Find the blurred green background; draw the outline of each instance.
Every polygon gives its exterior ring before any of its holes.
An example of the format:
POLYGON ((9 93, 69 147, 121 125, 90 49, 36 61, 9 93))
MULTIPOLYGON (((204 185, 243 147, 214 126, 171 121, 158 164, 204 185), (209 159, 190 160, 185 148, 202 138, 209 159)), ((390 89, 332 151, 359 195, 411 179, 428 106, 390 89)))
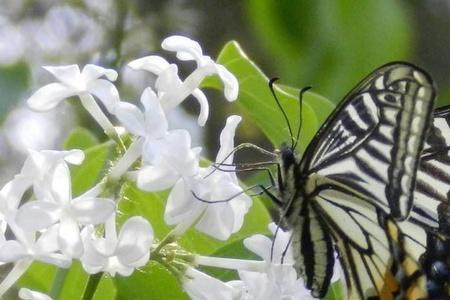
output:
MULTIPOLYGON (((132 59, 152 53, 163 53, 159 45, 161 40, 171 34, 184 34, 200 42, 207 54, 216 57, 226 41, 237 40, 245 51, 269 77, 280 76, 281 83, 300 88, 311 84, 314 91, 336 102, 363 77, 376 67, 393 60, 404 60, 417 64, 432 74, 438 86, 439 105, 450 104, 450 61, 447 56, 450 49, 450 1, 441 0, 427 1, 323 1, 252 0, 244 1, 188 1, 110 0, 46 1, 1 1, 0 6, 2 21, 0 31, 5 37, 0 45, 0 120, 6 124, 1 141, 0 160, 4 163, 10 163, 12 157, 20 160, 22 156, 13 155, 18 151, 15 139, 5 134, 23 121, 8 122, 11 110, 16 109, 37 87, 50 82, 50 77, 38 70, 40 65, 77 63, 81 65, 91 62, 119 69, 132 59)), ((201 137, 213 156, 217 148, 217 133, 222 127, 226 116, 236 109, 221 99, 212 100, 210 122, 201 137)), ((126 100, 138 99, 132 78, 118 82, 126 100)), ((260 132, 247 123, 241 130, 239 139, 258 143, 260 132)), ((80 123, 85 127, 98 128, 79 110, 72 119, 70 127, 80 123)), ((183 105, 187 112, 194 112, 198 109, 188 101, 183 105)), ((52 147, 62 147, 62 138, 55 137, 52 147)), ((32 126, 21 130, 32 134, 37 129, 32 126)), ((210 98, 221 97, 218 93, 211 92, 210 98)))

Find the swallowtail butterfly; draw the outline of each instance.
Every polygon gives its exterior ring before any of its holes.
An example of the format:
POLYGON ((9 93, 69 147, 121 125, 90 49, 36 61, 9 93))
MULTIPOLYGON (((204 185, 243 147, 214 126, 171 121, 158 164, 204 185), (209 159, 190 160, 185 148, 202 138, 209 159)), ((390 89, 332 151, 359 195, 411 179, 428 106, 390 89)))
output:
POLYGON ((450 299, 450 180, 450 106, 446 106, 435 110, 433 113, 433 119, 422 155, 416 182, 415 199, 416 210, 411 213, 426 226, 435 227, 435 222, 438 221, 438 228, 436 232, 427 234, 426 249, 425 253, 420 257, 420 261, 427 276, 427 286, 430 299, 450 299), (437 220, 432 217, 434 211, 437 211, 438 216, 437 220))
POLYGON ((276 190, 272 197, 281 207, 281 218, 293 232, 292 239, 297 272, 304 277, 306 286, 315 297, 323 297, 329 287, 334 263, 334 248, 338 251, 345 275, 349 299, 391 299, 406 296, 410 299, 420 298, 418 282, 420 275, 417 264, 407 263, 416 261, 425 250, 426 240, 426 228, 436 227, 437 221, 436 212, 424 203, 416 205, 414 201, 417 170, 431 118, 435 93, 432 80, 426 72, 415 66, 404 62, 395 62, 380 67, 363 80, 344 98, 317 133, 301 158, 294 151, 294 146, 282 146, 278 153, 279 169, 276 190))

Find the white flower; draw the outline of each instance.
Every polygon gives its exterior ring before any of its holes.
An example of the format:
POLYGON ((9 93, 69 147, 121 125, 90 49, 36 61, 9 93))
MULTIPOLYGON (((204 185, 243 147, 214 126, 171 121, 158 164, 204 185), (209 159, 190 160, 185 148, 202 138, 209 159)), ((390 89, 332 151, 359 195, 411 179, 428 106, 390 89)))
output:
POLYGON ((182 60, 196 60, 197 64, 197 68, 183 81, 178 77, 178 67, 174 64, 170 64, 164 59, 158 56, 148 56, 133 61, 128 64, 132 69, 139 70, 146 70, 158 76, 155 85, 162 106, 165 112, 168 112, 178 105, 190 95, 194 96, 198 101, 200 105, 200 112, 198 122, 200 126, 204 126, 209 114, 209 107, 206 96, 199 88, 202 81, 205 77, 212 75, 217 74, 222 81, 224 85, 225 96, 228 101, 233 101, 237 98, 238 92, 238 81, 226 68, 221 65, 217 64, 208 56, 203 56, 200 45, 196 42, 183 36, 172 36, 163 40, 162 47, 167 50, 177 52, 177 57, 182 60))
MULTIPOLYGON (((167 224, 180 224, 182 223, 191 224, 198 220, 195 227, 200 231, 219 239, 226 240, 232 233, 236 232, 241 228, 245 214, 247 213, 252 203, 250 197, 244 194, 242 189, 239 184, 236 176, 234 172, 224 172, 211 167, 204 168, 194 177, 180 179, 173 188, 168 198, 164 217, 167 224), (208 200, 210 203, 203 202, 208 200)), ((221 146, 216 159, 216 163, 231 163, 234 155, 230 155, 224 162, 225 157, 231 152, 234 146, 233 140, 236 128, 241 119, 239 116, 231 116, 227 119, 227 123, 221 134, 220 138, 221 146)))
MULTIPOLYGON (((244 284, 244 289, 250 299, 265 299, 269 300, 274 299, 314 299, 309 292, 304 286, 303 279, 297 278, 297 274, 293 266, 294 262, 292 252, 292 248, 288 248, 286 252, 285 251, 290 239, 290 233, 279 229, 274 242, 264 235, 257 234, 244 240, 245 247, 259 256, 266 262, 266 267, 264 272, 257 272, 245 270, 238 270, 239 276, 244 284)), ((276 230, 276 225, 272 223, 268 226, 273 234, 276 230)))
POLYGON ((33 232, 21 230, 18 230, 14 223, 8 223, 16 237, 16 240, 8 240, 0 245, 0 261, 7 263, 16 262, 20 260, 36 260, 55 265, 64 268, 70 267, 71 262, 71 258, 61 253, 60 252, 58 240, 58 225, 54 225, 41 232, 33 232))
POLYGON ((32 109, 38 111, 46 111, 53 108, 66 98, 73 96, 78 96, 82 104, 105 131, 108 135, 112 135, 116 134, 114 128, 95 101, 92 95, 96 96, 103 104, 108 111, 112 112, 115 106, 120 100, 118 92, 116 88, 110 81, 115 81, 117 78, 117 72, 111 69, 106 69, 95 65, 87 64, 80 73, 78 65, 72 65, 55 67, 51 66, 43 67, 53 75, 61 82, 52 83, 45 86, 36 91, 27 101, 28 106, 32 109), (100 78, 104 75, 108 80, 100 78))
POLYGON ((168 130, 168 123, 159 101, 153 91, 149 87, 142 94, 141 101, 146 111, 143 113, 135 106, 129 103, 122 102, 116 108, 115 114, 128 131, 129 131, 137 137, 124 156, 112 170, 111 176, 116 177, 120 177, 139 156, 142 156, 143 164, 142 168, 137 172, 137 184, 139 188, 148 191, 156 191, 170 188, 181 176, 194 176, 198 171, 198 165, 200 148, 191 149, 191 138, 189 134, 186 130, 168 130))
POLYGON ((27 288, 21 288, 19 291, 19 296, 21 299, 28 300, 52 300, 52 298, 47 295, 43 293, 31 290, 27 288))
POLYGON ((58 239, 61 250, 70 257, 77 258, 81 256, 83 252, 83 246, 80 234, 80 225, 98 224, 103 223, 115 211, 115 204, 113 200, 96 197, 101 190, 95 187, 76 198, 72 199, 70 171, 66 163, 63 162, 54 167, 48 178, 48 182, 44 182, 43 187, 49 190, 41 193, 45 198, 27 202, 19 208, 16 218, 17 224, 22 228, 28 231, 38 231, 44 229, 59 221, 58 234, 58 239))
POLYGON ((235 299, 239 292, 239 290, 228 284, 197 270, 193 268, 189 267, 186 271, 185 276, 183 282, 183 288, 192 300, 208 300, 212 299, 223 300, 231 300, 235 299))
POLYGON ((120 101, 117 90, 111 82, 117 80, 117 72, 111 69, 107 69, 91 64, 87 64, 81 72, 77 65, 57 66, 47 66, 43 68, 48 71, 57 78, 60 82, 48 84, 35 92, 27 101, 30 108, 39 111, 45 111, 53 108, 66 98, 87 93, 92 94, 99 98, 110 112, 116 103, 120 101), (109 80, 100 79, 103 75, 109 80))
MULTIPOLYGON (((272 248, 272 242, 268 237, 258 234, 244 240, 244 245, 251 251, 263 258, 263 261, 237 259, 202 256, 197 256, 194 262, 200 265, 232 269, 237 269, 240 279, 228 282, 227 284, 232 286, 239 291, 237 299, 246 300, 261 300, 309 299, 313 299, 309 291, 304 287, 303 280, 297 277, 296 271, 293 267, 293 260, 290 248, 287 252, 281 265, 281 259, 289 242, 290 237, 290 233, 278 230, 276 239, 272 248)), ((273 223, 269 225, 270 230, 274 233, 277 226, 273 223)))
POLYGON ((104 237, 97 237, 93 227, 89 226, 84 229, 82 234, 85 247, 85 251, 81 259, 82 264, 84 269, 90 274, 101 272, 107 272, 113 276, 117 273, 124 276, 130 276, 135 269, 146 264, 150 256, 150 250, 153 240, 153 230, 150 224, 144 218, 136 216, 128 219, 122 226, 118 237, 116 231, 115 217, 111 216, 105 224, 105 232, 104 237))
POLYGON ((19 175, 22 178, 29 181, 33 186, 33 191, 37 199, 53 198, 51 188, 47 185, 52 182, 50 176, 53 176, 54 170, 59 165, 68 163, 75 165, 80 165, 83 161, 85 157, 83 151, 77 149, 65 151, 46 150, 36 151, 29 149, 27 159, 26 159, 19 175))

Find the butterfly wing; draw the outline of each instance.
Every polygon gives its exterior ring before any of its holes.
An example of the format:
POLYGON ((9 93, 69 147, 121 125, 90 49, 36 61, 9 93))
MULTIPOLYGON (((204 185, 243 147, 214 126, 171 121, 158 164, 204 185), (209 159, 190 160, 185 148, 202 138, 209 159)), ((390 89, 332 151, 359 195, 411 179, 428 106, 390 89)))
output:
POLYGON ((435 96, 432 80, 425 72, 410 64, 397 62, 389 64, 377 69, 348 94, 322 127, 307 149, 302 161, 301 169, 311 173, 317 173, 360 192, 366 196, 367 200, 372 201, 399 220, 405 219, 411 211, 416 172, 428 127, 435 96))
MULTIPOLYGON (((446 106, 435 110, 433 114, 433 119, 425 145, 422 153, 418 173, 417 171, 416 185, 414 197, 414 206, 410 217, 426 228, 435 228, 439 227, 436 216, 439 212, 439 205, 442 203, 449 203, 450 183, 450 106, 446 106)), ((450 228, 447 228, 447 236, 450 236, 450 228)))
MULTIPOLYGON (((406 63, 391 63, 380 68, 372 73, 351 91, 328 119, 306 150, 305 154, 299 165, 299 173, 308 178, 304 187, 307 200, 314 211, 326 224, 326 228, 332 235, 341 258, 351 299, 365 299, 384 296, 387 290, 393 294, 396 288, 387 284, 395 284, 402 288, 391 268, 401 264, 391 252, 392 240, 386 233, 386 227, 380 220, 380 214, 386 215, 390 214, 399 220, 405 219, 411 211, 416 173, 430 118, 435 93, 431 79, 425 72, 416 67, 406 63)), ((399 248, 404 244, 414 253, 412 259, 416 261, 425 250, 426 234, 417 224, 405 220, 404 226, 408 231, 404 242, 397 243, 399 248)), ((313 282, 312 290, 317 294, 327 288, 323 266, 328 266, 328 261, 324 261, 311 272, 305 272, 306 280, 313 282)), ((309 241, 318 252, 329 253, 323 238, 309 241)), ((302 232, 305 228, 294 227, 294 236, 302 232)), ((299 243, 299 251, 308 246, 299 243)), ((300 263, 299 271, 305 270, 300 263)), ((308 217, 300 214, 300 218, 308 217)))
MULTIPOLYGON (((410 226, 401 229, 393 219, 389 219, 385 213, 374 205, 359 198, 358 195, 342 189, 326 189, 319 192, 310 206, 322 217, 335 242, 345 276, 349 299, 395 299, 399 295, 409 295, 400 299, 421 299, 424 293, 423 280, 417 262, 420 256, 425 251, 426 235, 422 236, 423 231, 418 225, 408 222, 399 223, 410 226), (401 232, 406 228, 413 239, 407 239, 407 235, 401 232), (416 229, 421 235, 416 236, 416 229)), ((324 250, 316 250, 320 252, 324 250)))

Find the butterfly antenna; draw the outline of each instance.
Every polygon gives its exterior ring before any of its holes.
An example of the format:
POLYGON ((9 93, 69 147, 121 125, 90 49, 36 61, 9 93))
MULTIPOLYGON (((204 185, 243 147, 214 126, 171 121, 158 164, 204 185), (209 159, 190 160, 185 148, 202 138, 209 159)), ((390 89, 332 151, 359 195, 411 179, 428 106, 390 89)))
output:
POLYGON ((303 106, 303 97, 304 93, 312 88, 313 87, 308 86, 303 88, 302 88, 299 93, 299 124, 295 141, 295 143, 292 148, 294 151, 299 141, 301 131, 303 120, 302 114, 303 106))
POLYGON ((288 117, 285 111, 281 105, 279 100, 274 90, 273 84, 280 78, 276 77, 273 77, 275 78, 270 79, 269 83, 269 87, 272 94, 275 100, 277 105, 282 113, 285 120, 287 124, 289 132, 291 139, 291 146, 294 146, 294 139, 291 125, 290 124, 288 117))

